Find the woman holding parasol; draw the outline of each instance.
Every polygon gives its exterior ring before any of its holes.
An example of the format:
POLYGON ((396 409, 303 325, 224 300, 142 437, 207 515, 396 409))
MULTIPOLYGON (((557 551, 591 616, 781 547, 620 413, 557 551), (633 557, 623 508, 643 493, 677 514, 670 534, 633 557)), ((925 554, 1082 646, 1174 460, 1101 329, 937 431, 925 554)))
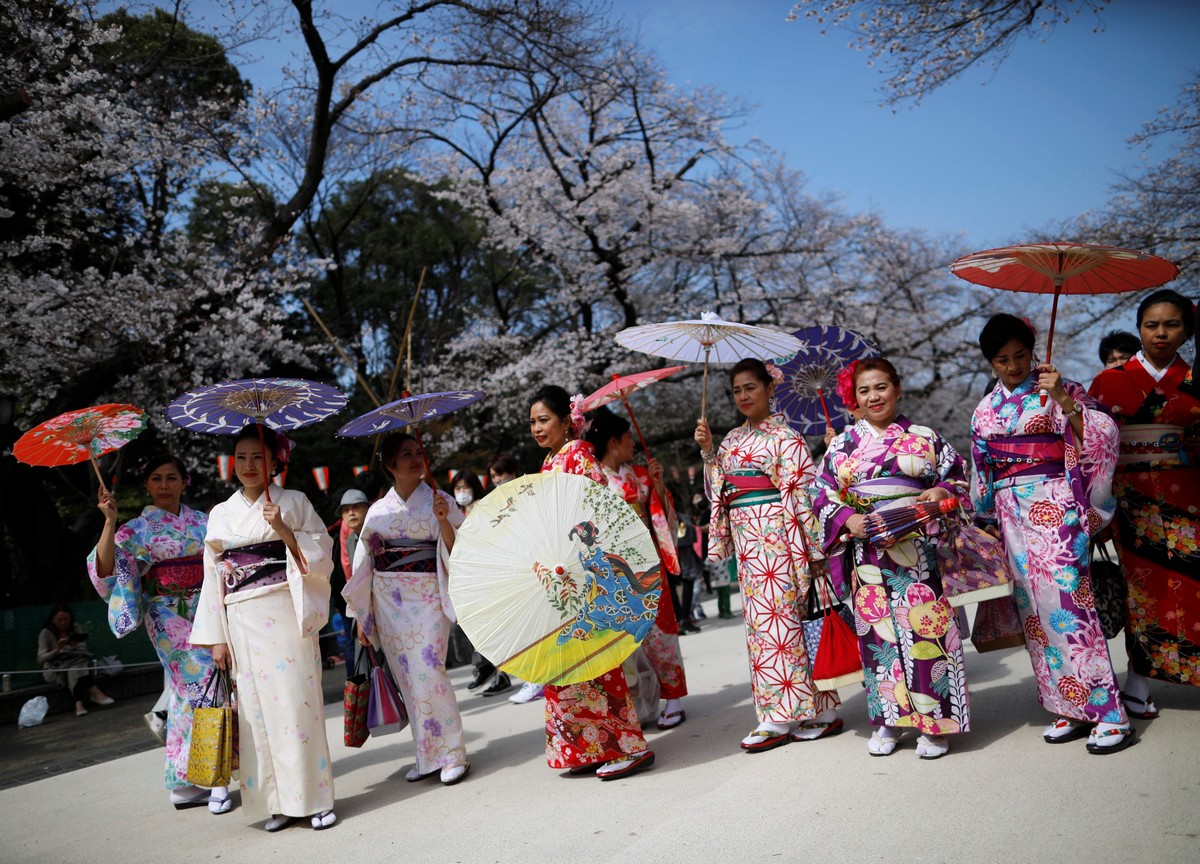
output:
POLYGON ((413 435, 393 431, 383 439, 378 457, 394 486, 368 509, 352 565, 352 576, 342 593, 358 622, 359 641, 382 648, 408 709, 416 751, 416 763, 405 775, 411 783, 436 774, 444 785, 459 783, 469 771, 460 710, 444 664, 454 617, 448 590, 448 557, 453 548, 456 530, 465 517, 450 495, 427 484, 424 449, 413 435))
MULTIPOLYGON (((630 422, 602 405, 590 413, 585 439, 591 445, 609 486, 634 508, 653 535, 661 563, 664 595, 671 591, 667 583, 668 573, 678 575, 680 566, 676 544, 677 519, 671 499, 663 481, 663 467, 658 461, 648 456, 646 467, 633 464, 634 440, 630 422)), ((659 729, 673 728, 687 719, 680 700, 687 695, 686 679, 679 646, 679 628, 671 598, 665 595, 659 604, 656 622, 641 646, 659 681, 661 698, 665 700, 656 723, 659 729)))
POLYGON ((812 489, 822 549, 831 559, 848 551, 852 570, 855 617, 868 629, 858 628, 870 721, 876 728, 867 744, 871 756, 891 755, 907 727, 918 730, 917 755, 924 759, 937 759, 949 752, 948 735, 970 731, 970 716, 962 642, 955 614, 945 598, 932 538, 919 534, 883 549, 868 540, 866 514, 919 501, 939 501, 952 497, 965 479, 962 458, 944 438, 928 427, 915 424, 896 410, 902 393, 898 374, 890 360, 871 358, 851 363, 838 387, 847 408, 863 417, 832 440, 812 489))
POLYGON ((810 568, 819 554, 812 534, 814 518, 806 491, 816 472, 804 440, 771 410, 775 380, 761 360, 743 359, 730 372, 734 401, 747 422, 728 433, 716 452, 707 419, 699 419, 694 435, 705 464, 705 489, 712 506, 708 560, 719 561, 736 554, 751 665, 751 684, 758 725, 739 745, 748 752, 766 751, 794 740, 812 740, 837 734, 844 728, 836 709, 841 704, 836 692, 815 691, 810 662, 802 637, 802 617, 811 583, 810 568))
POLYGON ((1122 366, 1102 372, 1093 383, 1091 394, 1109 407, 1121 428, 1120 453, 1112 489, 1120 501, 1115 538, 1130 592, 1125 637, 1130 666, 1122 696, 1127 711, 1134 717, 1151 719, 1159 713, 1151 698, 1148 678, 1200 686, 1200 595, 1197 591, 1197 574, 1200 563, 1200 391, 1194 371, 1177 353, 1183 342, 1194 335, 1195 313, 1192 302, 1175 291, 1164 289, 1152 293, 1139 304, 1136 321, 1143 348, 1122 366))
POLYGON ((1042 731, 1047 743, 1063 743, 1088 735, 1087 751, 1098 754, 1115 753, 1136 740, 1120 698, 1107 644, 1093 598, 1090 577, 1090 540, 1112 517, 1116 505, 1110 489, 1118 451, 1118 426, 1077 383, 1064 380, 1052 364, 1034 362, 1035 332, 1025 320, 1001 313, 988 320, 979 337, 980 350, 999 380, 975 410, 972 420, 974 479, 972 496, 978 516, 998 522, 1016 584, 1014 592, 1042 706, 1058 717, 1042 731), (1039 390, 1049 396, 1044 406, 1039 390))
MULTIPOLYGON (((546 704, 547 760, 551 768, 567 768, 573 775, 595 771, 601 780, 612 780, 646 769, 654 763, 655 755, 647 746, 622 668, 618 666, 600 677, 580 683, 564 686, 547 685, 544 692, 546 704)), ((591 444, 581 438, 587 425, 582 412, 582 396, 571 398, 562 387, 546 384, 534 393, 529 402, 530 432, 538 446, 548 451, 542 467, 543 472, 559 471, 585 476, 607 487, 608 479, 596 460, 591 444)))
POLYGON ((324 717, 318 633, 329 616, 333 542, 305 494, 270 483, 285 464, 292 444, 283 434, 257 424, 247 424, 236 437, 233 467, 241 488, 211 511, 205 539, 203 588, 190 639, 193 645, 211 646, 214 665, 234 672, 237 690, 242 796, 247 809, 269 813, 266 831, 278 831, 299 818, 308 817, 314 830, 334 825, 334 786, 324 717))
POLYGON ((168 688, 165 780, 171 802, 177 809, 206 803, 213 814, 227 813, 233 805, 225 786, 201 791, 187 781, 194 703, 198 702, 214 669, 210 650, 191 643, 191 631, 204 574, 203 551, 208 517, 180 502, 191 478, 182 460, 170 454, 160 454, 145 462, 141 478, 151 501, 138 516, 118 528, 115 497, 105 489, 100 489, 98 507, 106 519, 101 537, 87 560, 89 578, 102 598, 109 604, 109 626, 117 637, 124 637, 145 620, 146 630, 167 673, 168 688))

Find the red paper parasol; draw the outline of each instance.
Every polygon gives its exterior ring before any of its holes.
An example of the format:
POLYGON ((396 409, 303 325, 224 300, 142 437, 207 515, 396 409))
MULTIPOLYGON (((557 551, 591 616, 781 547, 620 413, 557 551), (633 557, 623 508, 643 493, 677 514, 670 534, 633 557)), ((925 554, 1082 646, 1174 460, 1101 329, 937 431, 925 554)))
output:
POLYGON ((103 490, 108 491, 97 462, 97 457, 115 451, 139 435, 144 428, 146 421, 142 410, 132 405, 113 403, 66 412, 27 431, 14 445, 13 454, 19 461, 33 466, 56 467, 90 460, 103 490))
POLYGON ((914 504, 897 506, 882 510, 873 511, 866 516, 864 528, 871 543, 880 548, 890 547, 906 537, 911 535, 928 522, 953 514, 959 507, 958 497, 952 496, 938 501, 918 502, 914 504))
POLYGON ((1063 294, 1092 294, 1132 292, 1157 287, 1179 276, 1179 268, 1173 263, 1157 256, 1133 250, 1104 246, 1056 242, 1005 247, 974 253, 958 259, 950 266, 951 272, 967 281, 998 289, 1031 293, 1050 293, 1054 294, 1045 362, 1050 363, 1059 296, 1063 294))

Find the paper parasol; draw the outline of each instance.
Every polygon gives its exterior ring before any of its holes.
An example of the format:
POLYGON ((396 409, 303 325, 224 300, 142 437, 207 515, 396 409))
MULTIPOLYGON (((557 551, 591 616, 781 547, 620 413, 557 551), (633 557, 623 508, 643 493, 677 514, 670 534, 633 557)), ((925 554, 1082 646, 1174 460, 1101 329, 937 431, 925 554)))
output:
POLYGON ((35 466, 54 467, 78 463, 88 459, 91 463, 103 490, 107 490, 97 462, 98 457, 121 448, 139 435, 145 427, 146 419, 142 410, 130 404, 111 403, 66 412, 42 423, 22 435, 14 444, 13 455, 18 461, 35 466))
POLYGON ((839 400, 835 400, 831 412, 827 397, 836 393, 837 374, 855 360, 880 355, 876 346, 863 335, 851 330, 830 325, 821 325, 798 329, 793 334, 806 345, 778 367, 785 377, 774 391, 780 409, 788 419, 790 425, 802 434, 822 434, 827 425, 836 428, 834 418, 841 419, 843 428, 850 420, 850 416, 839 400))
POLYGON ((661 587, 659 556, 648 528, 620 495, 585 477, 558 472, 524 476, 503 484, 475 505, 458 531, 450 561, 450 594, 460 624, 477 650, 503 670, 531 682, 565 685, 592 679, 612 670, 631 654, 655 623, 661 587))
MULTIPOLYGON (((235 435, 251 422, 259 426, 260 445, 266 455, 266 448, 262 438, 262 425, 277 430, 288 431, 314 424, 338 412, 346 405, 347 399, 341 391, 331 386, 303 379, 281 378, 255 378, 228 381, 188 391, 167 406, 164 413, 173 423, 187 429, 208 434, 235 435)), ((269 483, 265 486, 265 494, 270 502, 269 483)))
POLYGON ((731 364, 745 358, 770 359, 792 355, 804 345, 793 336, 775 329, 727 321, 710 312, 704 312, 699 320, 686 320, 636 326, 618 332, 614 338, 623 347, 655 356, 692 363, 704 362, 702 416, 706 415, 708 363, 731 364))
POLYGON ((409 395, 368 412, 343 425, 336 434, 343 437, 368 437, 409 426, 447 414, 475 403, 484 397, 484 392, 462 390, 409 395))

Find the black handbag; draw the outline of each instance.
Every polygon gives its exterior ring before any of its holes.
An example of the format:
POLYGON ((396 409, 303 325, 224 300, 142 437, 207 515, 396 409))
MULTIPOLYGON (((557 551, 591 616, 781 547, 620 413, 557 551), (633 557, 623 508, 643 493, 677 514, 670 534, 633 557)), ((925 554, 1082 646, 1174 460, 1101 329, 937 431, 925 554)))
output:
POLYGON ((1090 573, 1091 583, 1095 606, 1106 639, 1114 639, 1125 626, 1128 592, 1128 586, 1119 563, 1111 560, 1104 544, 1098 544, 1099 558, 1091 562, 1090 573))

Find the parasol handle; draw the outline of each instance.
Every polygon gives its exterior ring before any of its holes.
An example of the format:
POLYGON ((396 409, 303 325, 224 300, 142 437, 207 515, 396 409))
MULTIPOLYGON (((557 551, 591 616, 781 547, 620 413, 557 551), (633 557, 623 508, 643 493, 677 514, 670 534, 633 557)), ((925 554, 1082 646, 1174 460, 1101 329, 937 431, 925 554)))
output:
MULTIPOLYGON (((1051 363, 1053 341, 1057 312, 1061 289, 1062 281, 1062 277, 1056 277, 1050 325, 1047 337, 1047 345, 1045 363, 1051 363)), ((1046 406, 1048 395, 1044 389, 1041 393, 1040 402, 1042 408, 1046 406)))
MULTIPOLYGON (((652 457, 641 431, 634 412, 627 398, 622 400, 628 412, 635 431, 647 460, 652 457)), ((658 503, 660 509, 666 513, 666 507, 659 497, 653 481, 650 485, 650 494, 658 503)))
POLYGON ((263 460, 264 482, 264 494, 267 503, 271 503, 269 491, 270 482, 269 467, 271 457, 265 445, 265 440, 263 430, 263 424, 260 422, 256 422, 256 426, 263 460))
POLYGON ((823 391, 822 387, 817 387, 817 391, 826 421, 827 427, 832 428, 832 422, 823 391))
POLYGON ((89 460, 95 472, 101 491, 106 495, 110 494, 109 490, 105 483, 99 467, 97 458, 91 451, 89 446, 89 460))
POLYGON ((418 427, 415 424, 410 427, 421 451, 425 472, 425 478, 435 492, 439 489, 436 479, 433 475, 427 453, 424 447, 418 427))
POLYGON ((706 419, 707 386, 709 362, 710 346, 705 345, 705 356, 703 376, 702 395, 702 404, 701 419, 706 419))

